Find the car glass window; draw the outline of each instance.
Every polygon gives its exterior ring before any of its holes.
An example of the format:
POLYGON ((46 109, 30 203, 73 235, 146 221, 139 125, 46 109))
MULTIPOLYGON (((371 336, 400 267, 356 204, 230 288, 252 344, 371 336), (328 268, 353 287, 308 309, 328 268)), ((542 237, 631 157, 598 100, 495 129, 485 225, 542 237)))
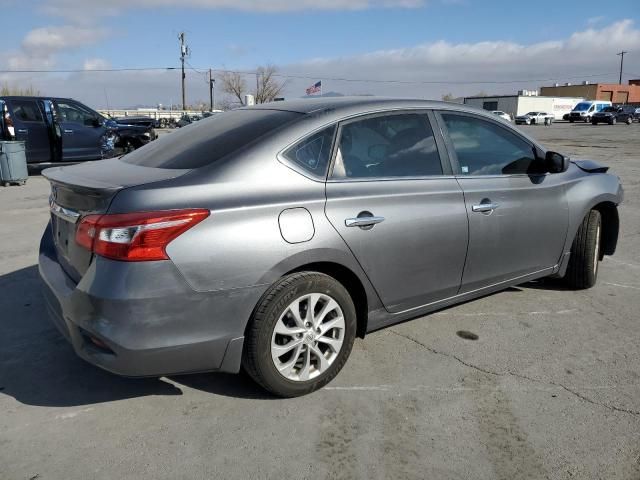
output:
POLYGON ((336 127, 334 125, 312 135, 300 141, 285 151, 284 156, 314 175, 325 177, 331 153, 332 143, 336 127))
POLYGON ((193 169, 214 163, 282 126, 299 118, 304 114, 294 112, 273 110, 251 109, 243 109, 218 114, 191 124, 172 133, 161 137, 145 146, 145 148, 136 150, 123 157, 123 161, 140 166, 175 169, 193 169))
POLYGON ((35 101, 31 100, 14 100, 11 102, 13 109, 14 117, 18 120, 25 122, 42 122, 43 120, 42 115, 35 101))
POLYGON ((475 117, 445 113, 442 116, 459 163, 462 175, 489 175, 541 173, 536 170, 539 165, 535 158, 533 146, 515 134, 492 122, 475 117))
POLYGON ((335 165, 332 174, 333 178, 372 178, 395 177, 415 177, 435 175, 442 175, 442 168, 432 129, 425 114, 407 113, 372 117, 345 124, 341 130, 335 165))
POLYGON ((96 117, 96 113, 79 105, 79 104, 72 102, 58 101, 57 106, 60 118, 63 121, 77 123, 84 125, 90 125, 96 117))

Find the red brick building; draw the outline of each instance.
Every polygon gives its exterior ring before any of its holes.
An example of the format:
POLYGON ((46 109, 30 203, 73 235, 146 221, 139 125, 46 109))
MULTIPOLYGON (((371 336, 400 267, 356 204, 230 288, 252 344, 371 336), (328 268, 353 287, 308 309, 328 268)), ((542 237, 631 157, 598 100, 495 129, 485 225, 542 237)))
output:
POLYGON ((569 84, 545 87, 541 87, 540 92, 540 96, 569 97, 581 97, 591 100, 608 100, 618 104, 631 103, 640 103, 640 79, 629 80, 629 85, 618 84, 592 83, 585 82, 575 85, 569 84))

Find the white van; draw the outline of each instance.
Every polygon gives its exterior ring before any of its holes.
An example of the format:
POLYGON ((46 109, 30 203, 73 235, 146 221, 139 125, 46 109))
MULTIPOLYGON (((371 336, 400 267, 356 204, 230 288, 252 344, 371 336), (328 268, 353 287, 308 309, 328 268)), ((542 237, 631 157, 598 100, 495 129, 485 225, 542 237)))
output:
POLYGON ((578 103, 569 114, 569 121, 572 123, 576 121, 590 122, 593 114, 602 110, 607 107, 612 106, 612 101, 605 101, 595 100, 593 101, 583 101, 578 103))

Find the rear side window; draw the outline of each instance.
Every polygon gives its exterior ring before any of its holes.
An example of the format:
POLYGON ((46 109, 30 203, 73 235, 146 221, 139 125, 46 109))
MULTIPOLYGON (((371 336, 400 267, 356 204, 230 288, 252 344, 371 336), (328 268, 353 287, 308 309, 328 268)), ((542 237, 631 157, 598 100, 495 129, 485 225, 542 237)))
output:
POLYGON ((285 151, 284 156, 310 173, 316 176, 324 177, 326 174, 331 154, 331 149, 336 128, 335 125, 324 129, 300 141, 285 151))
POLYGON ((505 128, 494 123, 479 118, 462 115, 443 113, 442 116, 457 158, 462 175, 492 175, 525 174, 539 173, 539 164, 536 160, 534 153, 533 146, 505 128))
POLYGON ((173 169, 193 169, 212 164, 274 130, 302 116, 300 113, 272 110, 237 110, 223 113, 198 121, 175 132, 166 135, 123 157, 123 161, 140 166, 173 169))
POLYGON ((331 177, 338 179, 379 178, 396 177, 416 177, 442 175, 443 171, 434 136, 426 114, 410 113, 370 117, 347 123, 341 129, 336 158, 331 177))
POLYGON ((11 104, 13 108, 14 118, 20 121, 27 122, 42 122, 43 120, 42 115, 35 101, 31 100, 13 100, 11 104))

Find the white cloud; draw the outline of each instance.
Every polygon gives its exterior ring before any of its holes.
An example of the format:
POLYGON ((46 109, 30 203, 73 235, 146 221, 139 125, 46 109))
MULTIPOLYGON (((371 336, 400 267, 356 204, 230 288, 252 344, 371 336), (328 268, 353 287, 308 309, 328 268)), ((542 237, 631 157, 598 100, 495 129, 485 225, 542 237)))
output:
POLYGON ((59 51, 68 49, 79 48, 87 44, 93 43, 101 39, 104 34, 104 30, 93 28, 88 28, 69 25, 63 26, 52 26, 33 29, 27 33, 22 42, 22 48, 27 54, 40 55, 49 55, 59 51))
MULTIPOLYGON (((416 96, 435 96, 434 92, 472 93, 481 89, 494 92, 509 93, 521 88, 538 88, 542 79, 566 80, 572 77, 594 81, 617 81, 618 58, 614 54, 622 49, 631 50, 633 46, 640 45, 640 31, 631 20, 622 20, 598 30, 592 29, 574 33, 564 40, 546 41, 528 45, 502 41, 487 41, 475 43, 454 43, 439 41, 402 49, 382 50, 355 56, 314 59, 294 65, 286 66, 282 69, 290 73, 302 72, 318 79, 336 77, 377 80, 382 79, 395 79, 404 81, 449 82, 449 83, 425 85, 414 84, 402 85, 330 81, 323 82, 325 89, 383 94, 398 94, 416 96), (505 82, 524 79, 529 82, 514 82, 503 85, 482 82, 505 82), (470 85, 455 84, 457 82, 478 82, 470 85), (608 74, 601 77, 587 77, 596 74, 608 74)), ((625 72, 636 72, 640 70, 640 62, 637 58, 625 58, 625 72)))
POLYGON ((96 70, 109 69, 111 66, 110 62, 102 58, 89 58, 84 61, 83 66, 83 70, 91 71, 92 70, 96 70))
MULTIPOLYGON (((455 43, 439 41, 401 49, 380 50, 353 56, 318 58, 290 65, 279 65, 281 73, 306 75, 311 78, 292 78, 287 83, 285 96, 289 98, 303 96, 305 88, 318 80, 323 80, 323 92, 336 91, 346 94, 370 94, 439 99, 442 94, 450 92, 455 96, 470 95, 483 90, 489 93, 512 93, 521 88, 536 88, 554 82, 589 80, 593 82, 617 82, 619 59, 615 54, 621 50, 633 50, 640 42, 640 29, 629 19, 598 28, 589 28, 569 35, 563 38, 530 44, 500 41, 487 41, 475 43, 455 43), (437 83, 375 83, 386 78, 410 82, 441 82, 437 83), (366 79, 370 82, 337 81, 330 78, 366 79), (590 77, 596 74, 606 74, 598 77, 590 77), (510 82, 521 79, 525 82, 510 82)), ((88 71, 84 73, 65 76, 38 76, 34 82, 36 87, 48 94, 65 96, 72 95, 96 107, 105 104, 104 91, 106 87, 112 106, 124 106, 176 102, 180 95, 179 71, 101 73, 88 71)), ((207 84, 201 75, 188 71, 187 101, 208 100, 207 84)), ((630 55, 624 59, 626 76, 640 73, 640 57, 630 55)), ((217 99, 222 98, 218 81, 217 99)), ((246 65, 248 71, 256 65, 246 65)), ((93 62, 86 61, 85 68, 93 62)), ((207 65, 194 65, 203 68, 207 65)))

